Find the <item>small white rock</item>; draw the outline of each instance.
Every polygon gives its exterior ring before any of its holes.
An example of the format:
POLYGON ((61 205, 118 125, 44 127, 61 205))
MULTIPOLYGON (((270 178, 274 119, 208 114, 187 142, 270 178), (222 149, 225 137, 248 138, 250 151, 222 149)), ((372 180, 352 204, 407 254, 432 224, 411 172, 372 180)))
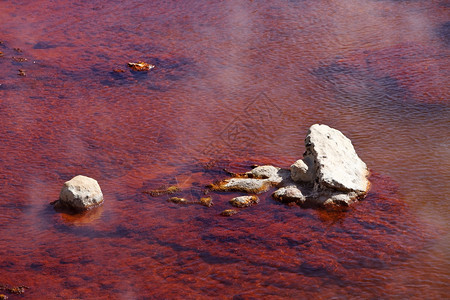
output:
POLYGON ((251 173, 255 178, 267 179, 274 176, 277 176, 277 174, 280 168, 269 165, 264 165, 266 166, 259 166, 253 169, 249 172, 247 173, 251 173))
POLYGON ((95 179, 81 175, 78 175, 65 183, 60 193, 59 202, 60 200, 60 205, 77 210, 86 210, 95 206, 100 205, 103 201, 103 196, 102 192, 98 183, 95 179))
POLYGON ((292 180, 298 182, 312 182, 314 179, 315 172, 314 167, 314 163, 312 158, 308 156, 309 157, 306 157, 302 160, 298 160, 293 164, 290 166, 291 176, 292 180))
POLYGON ((284 203, 289 202, 295 202, 301 204, 305 202, 306 198, 303 194, 300 189, 299 189, 295 186, 286 186, 288 187, 283 187, 274 192, 272 196, 277 200, 284 203))
POLYGON ((246 173, 250 176, 252 176, 255 178, 266 179, 271 182, 272 185, 277 185, 290 176, 290 174, 288 170, 283 169, 269 165, 264 165, 266 166, 259 166, 255 168, 251 171, 246 173))
POLYGON ((250 193, 259 194, 267 191, 271 186, 271 182, 267 179, 240 178, 232 178, 224 182, 226 182, 221 189, 231 191, 238 191, 250 193))

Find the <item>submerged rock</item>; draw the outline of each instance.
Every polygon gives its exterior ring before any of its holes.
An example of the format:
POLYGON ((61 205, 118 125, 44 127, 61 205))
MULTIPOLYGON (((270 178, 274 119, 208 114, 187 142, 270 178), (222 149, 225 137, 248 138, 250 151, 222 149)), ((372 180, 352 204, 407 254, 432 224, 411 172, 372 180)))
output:
POLYGON ((241 208, 244 207, 248 207, 253 205, 259 203, 259 199, 258 197, 253 195, 254 196, 244 196, 236 197, 232 199, 229 201, 232 206, 241 208))
POLYGON ((222 217, 223 216, 230 216, 234 215, 238 213, 239 212, 233 209, 227 209, 221 212, 222 217))
POLYGON ((213 205, 212 198, 210 197, 204 197, 199 200, 199 204, 207 207, 211 207, 213 205))
POLYGON ((178 197, 172 197, 167 200, 169 202, 171 202, 177 204, 187 204, 190 202, 187 199, 178 197))
POLYGON ((365 194, 368 190, 370 186, 368 179, 369 172, 366 165, 358 156, 350 140, 339 131, 326 125, 316 124, 310 127, 308 134, 305 140, 306 151, 304 161, 314 161, 315 176, 320 188, 327 188, 345 192, 355 192, 359 195, 365 194))
POLYGON ((168 186, 170 187, 157 189, 155 190, 145 191, 142 193, 149 194, 154 197, 155 197, 167 194, 173 194, 180 191, 179 187, 175 186, 168 186))
POLYGON ((103 196, 102 192, 98 183, 95 179, 81 175, 78 175, 65 183, 60 193, 59 201, 56 202, 58 206, 66 207, 72 209, 81 211, 86 210, 99 205, 103 202, 103 196))

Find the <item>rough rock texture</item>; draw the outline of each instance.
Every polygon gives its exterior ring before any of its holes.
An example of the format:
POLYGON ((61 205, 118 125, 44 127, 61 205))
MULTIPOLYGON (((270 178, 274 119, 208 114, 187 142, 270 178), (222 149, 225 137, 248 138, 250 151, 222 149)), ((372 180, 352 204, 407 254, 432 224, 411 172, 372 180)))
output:
POLYGON ((278 170, 279 172, 280 168, 269 165, 264 165, 266 166, 259 166, 246 173, 246 174, 254 176, 254 178, 258 178, 265 179, 279 175, 278 174, 278 170))
POLYGON ((358 195, 356 192, 351 192, 347 193, 334 193, 327 197, 325 198, 327 198, 324 203, 324 205, 334 205, 347 206, 357 201, 358 195))
POLYGON ((269 165, 267 165, 263 166, 259 166, 255 168, 251 171, 244 174, 250 178, 261 179, 267 179, 272 185, 276 185, 280 183, 284 180, 288 178, 290 174, 289 170, 287 170, 276 167, 269 165))
POLYGON ((327 188, 345 192, 355 192, 360 195, 365 194, 369 188, 370 184, 367 178, 369 174, 366 164, 358 157, 350 140, 339 131, 326 125, 315 124, 311 126, 305 141, 306 150, 305 155, 305 159, 313 159, 315 166, 315 176, 318 183, 321 188, 327 188))
POLYGON ((298 160, 293 164, 290 167, 291 176, 292 180, 299 182, 310 182, 314 181, 315 170, 314 165, 314 161, 312 157, 307 157, 302 160, 298 160))
POLYGON ((95 179, 81 175, 78 175, 65 183, 60 193, 59 201, 58 205, 62 206, 77 210, 86 210, 99 205, 103 202, 103 196, 102 192, 98 183, 95 179))
POLYGON ((229 201, 232 206, 237 207, 248 207, 253 205, 259 203, 259 198, 256 196, 239 196, 241 197, 236 197, 232 199, 229 201))
MULTIPOLYGON (((347 206, 362 198, 367 194, 370 184, 368 180, 369 172, 366 165, 358 156, 350 140, 339 131, 324 125, 315 124, 311 126, 305 140, 306 151, 302 160, 298 160, 290 166, 290 170, 282 169, 271 165, 259 166, 248 172, 240 174, 230 173, 233 177, 210 186, 212 190, 221 191, 238 191, 253 194, 259 194, 267 191, 272 187, 279 188, 272 195, 274 199, 286 203, 296 203, 307 206, 347 206)), ((234 206, 241 207, 243 200, 241 196, 230 201, 234 206)))
POLYGON ((306 200, 307 199, 299 188, 295 186, 286 186, 288 187, 283 187, 275 191, 272 195, 275 199, 281 202, 286 203, 295 202, 299 204, 303 204, 306 200))
POLYGON ((262 193, 267 191, 271 186, 271 182, 267 179, 242 178, 230 178, 232 179, 227 179, 218 183, 219 184, 214 184, 210 186, 212 190, 221 191, 238 191, 256 194, 262 193))

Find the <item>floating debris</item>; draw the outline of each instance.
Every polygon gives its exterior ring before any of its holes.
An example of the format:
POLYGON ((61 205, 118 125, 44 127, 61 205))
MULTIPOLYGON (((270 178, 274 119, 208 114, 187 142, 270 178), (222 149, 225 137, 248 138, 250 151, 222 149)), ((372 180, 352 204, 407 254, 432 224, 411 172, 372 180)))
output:
POLYGON ((113 72, 118 73, 123 73, 126 71, 122 69, 113 69, 113 72))
POLYGON ((5 295, 3 294, 2 294, 0 294, 0 300, 5 300, 9 298, 5 295))
POLYGON ((199 204, 207 207, 211 207, 213 205, 212 198, 210 197, 204 197, 199 200, 199 204))
POLYGON ((3 57, 4 55, 2 51, 0 51, 0 57, 3 57))
POLYGON ((26 74, 25 70, 19 69, 18 72, 19 72, 18 75, 20 76, 24 76, 25 78, 26 74))
POLYGON ((13 55, 12 59, 17 62, 26 62, 27 60, 26 58, 20 57, 14 57, 13 55))
POLYGON ((176 197, 172 197, 167 200, 169 202, 171 202, 177 204, 187 204, 190 202, 187 199, 183 198, 176 197))
MULTIPOLYGON (((5 285, 0 285, 0 291, 5 291, 9 293, 19 295, 19 294, 23 294, 25 291, 25 289, 29 289, 29 287, 25 286, 10 287, 5 285)), ((7 298, 0 298, 1 299, 7 299, 8 297, 4 295, 0 295, 5 297, 7 298)))
POLYGON ((11 288, 8 290, 10 293, 20 295, 18 294, 23 294, 28 287, 24 286, 17 286, 19 287, 15 287, 11 288))
POLYGON ((227 209, 221 212, 222 217, 223 216, 230 216, 234 215, 238 213, 239 212, 233 209, 227 209))
POLYGON ((180 189, 176 186, 171 186, 167 188, 162 188, 155 190, 145 191, 142 193, 149 194, 154 197, 160 196, 162 195, 173 194, 179 191, 180 189))
POLYGON ((140 61, 136 63, 129 62, 128 65, 132 70, 137 71, 148 71, 154 68, 156 66, 143 62, 140 61))
POLYGON ((14 48, 14 52, 15 51, 19 53, 22 53, 23 51, 19 48, 14 48))

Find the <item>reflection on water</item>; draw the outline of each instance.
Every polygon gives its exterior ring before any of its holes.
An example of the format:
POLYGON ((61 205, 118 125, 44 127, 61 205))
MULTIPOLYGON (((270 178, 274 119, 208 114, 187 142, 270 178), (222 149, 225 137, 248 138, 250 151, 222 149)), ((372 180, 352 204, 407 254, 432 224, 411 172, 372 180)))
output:
POLYGON ((196 1, 172 2, 135 0, 116 3, 35 2, 1 3, 0 62, 0 183, 2 193, 0 223, 0 284, 28 285, 27 297, 100 298, 200 298, 204 297, 271 298, 325 297, 409 298, 425 294, 434 299, 448 295, 448 210, 445 204, 449 181, 448 40, 448 6, 445 1, 270 1, 196 1), (229 219, 218 216, 233 195, 213 195, 215 206, 208 208, 196 205, 180 207, 141 192, 168 184, 178 184, 182 189, 180 195, 194 200, 202 195, 204 185, 223 176, 222 168, 245 172, 250 164, 269 163, 287 167, 304 153, 303 138, 311 124, 320 122, 335 127, 351 138, 359 155, 372 168, 374 185, 367 199, 346 212, 306 210, 277 204, 265 193, 259 205, 246 209, 229 219), (105 205, 99 209, 79 216, 55 212, 48 204, 58 197, 62 183, 79 173, 96 178, 104 191, 105 205), (129 72, 125 64, 139 59, 157 66, 147 74, 129 72), (27 76, 17 76, 20 68, 27 76), (125 73, 112 72, 120 67, 125 73))

